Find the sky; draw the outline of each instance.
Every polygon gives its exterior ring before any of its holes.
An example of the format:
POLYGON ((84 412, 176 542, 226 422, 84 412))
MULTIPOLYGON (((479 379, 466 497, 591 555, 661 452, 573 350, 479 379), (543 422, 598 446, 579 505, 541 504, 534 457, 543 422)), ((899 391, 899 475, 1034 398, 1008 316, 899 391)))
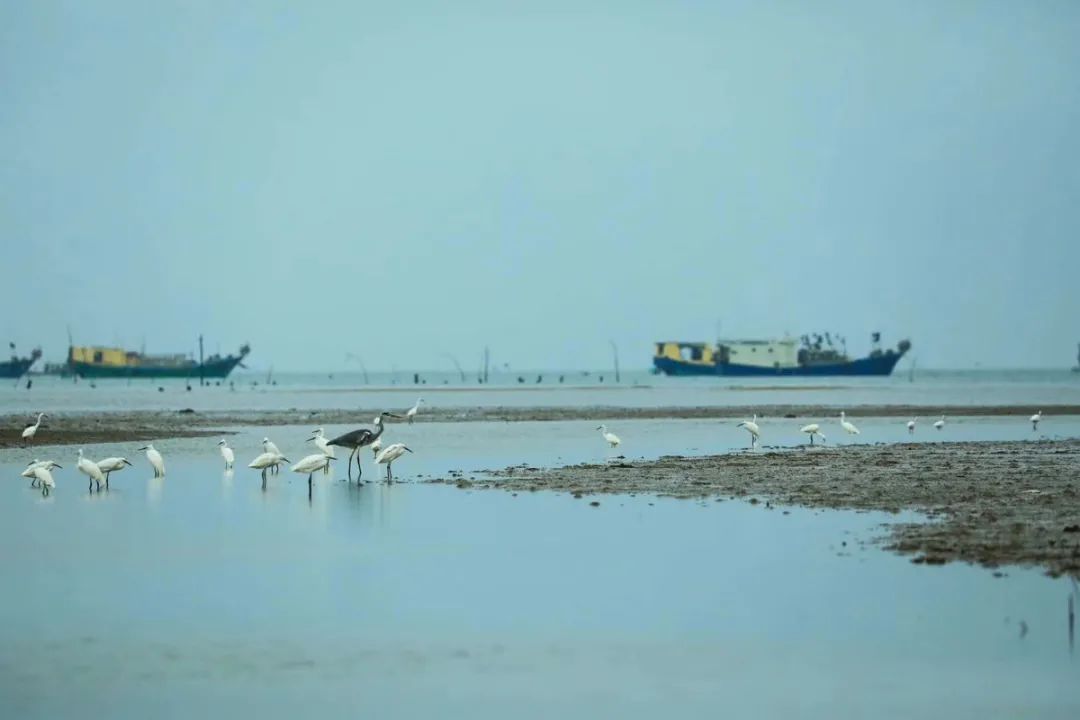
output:
POLYGON ((449 355, 474 368, 487 344, 496 363, 521 368, 607 367, 613 340, 625 367, 647 367, 654 341, 776 336, 828 330, 845 336, 852 354, 864 353, 875 330, 890 344, 908 336, 919 367, 1064 367, 1075 363, 1080 317, 1080 3, 995 1, 785 2, 316 2, 0 0, 0 276, 8 299, 0 340, 44 347, 48 360, 64 357, 69 326, 76 342, 184 352, 204 333, 209 352, 253 344, 250 366, 300 370, 342 369, 350 352, 371 368, 451 369, 449 355))

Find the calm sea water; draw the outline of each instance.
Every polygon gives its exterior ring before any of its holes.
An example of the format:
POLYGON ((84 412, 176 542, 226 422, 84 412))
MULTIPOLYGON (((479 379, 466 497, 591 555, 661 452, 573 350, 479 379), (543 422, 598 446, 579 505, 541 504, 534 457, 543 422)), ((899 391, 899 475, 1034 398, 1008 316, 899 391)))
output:
MULTIPOLYGON (((74 467, 74 447, 38 447, 33 453, 61 461, 56 492, 47 499, 17 476, 30 451, 0 451, 0 616, 0 717, 50 717, 332 716, 402 718, 461 717, 714 717, 720 712, 742 717, 1076 717, 1080 709, 1080 668, 1069 648, 1065 602, 1076 586, 1031 570, 1007 568, 1003 579, 971 566, 923 567, 863 543, 882 535, 881 524, 911 517, 868 513, 767 509, 742 503, 601 495, 598 508, 563 494, 474 491, 410 482, 359 487, 342 482, 344 467, 317 481, 310 501, 305 478, 285 471, 261 491, 258 473, 244 468, 266 433, 295 458, 306 452, 307 427, 237 428, 237 471, 225 474, 213 438, 160 442, 169 475, 155 481, 133 445, 86 446, 91 457, 126 453, 137 465, 113 476, 111 492, 91 495, 74 467)), ((608 453, 590 422, 395 424, 387 435, 416 449, 394 469, 405 480, 520 462, 541 464, 604 459, 608 453)), ((746 438, 731 422, 620 422, 627 455, 737 448, 746 438)), ((1030 425, 1007 418, 956 418, 945 431, 951 439, 969 437, 1030 438, 1030 425)), ((862 420, 865 439, 876 441, 907 433, 895 419, 862 420)), ((1080 433, 1076 418, 1056 418, 1047 432, 1080 433)), ((783 437, 790 427, 780 419, 765 424, 766 436, 783 437)), ((939 437, 928 429, 915 437, 932 442, 939 437)))
POLYGON ((115 409, 173 409, 189 407, 198 411, 371 408, 408 408, 420 394, 428 404, 446 407, 510 406, 610 406, 633 407, 684 406, 764 406, 780 404, 817 404, 848 407, 885 404, 950 405, 1012 405, 1033 411, 1044 404, 1080 404, 1080 372, 1019 370, 1015 371, 918 371, 912 379, 906 372, 883 378, 672 378, 641 372, 624 372, 616 384, 610 372, 534 371, 495 375, 490 384, 482 386, 445 373, 420 372, 421 383, 413 383, 413 373, 382 373, 365 376, 355 373, 275 374, 269 384, 264 374, 236 373, 229 383, 200 388, 196 382, 189 391, 184 380, 163 380, 74 382, 53 377, 37 377, 28 391, 24 381, 0 383, 0 412, 27 413, 42 411, 93 411, 115 409))

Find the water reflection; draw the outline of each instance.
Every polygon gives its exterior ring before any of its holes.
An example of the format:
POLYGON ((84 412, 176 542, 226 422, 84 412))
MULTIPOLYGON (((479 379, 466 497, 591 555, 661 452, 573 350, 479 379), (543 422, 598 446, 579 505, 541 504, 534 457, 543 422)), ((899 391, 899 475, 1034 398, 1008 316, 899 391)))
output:
POLYGON ((163 477, 152 477, 147 480, 146 493, 147 503, 152 507, 158 507, 162 500, 165 481, 163 477))

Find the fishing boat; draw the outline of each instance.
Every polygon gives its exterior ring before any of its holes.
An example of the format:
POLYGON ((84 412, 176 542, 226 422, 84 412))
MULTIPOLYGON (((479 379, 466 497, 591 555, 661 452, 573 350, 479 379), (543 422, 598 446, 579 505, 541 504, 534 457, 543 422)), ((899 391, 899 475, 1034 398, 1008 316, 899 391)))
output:
POLYGON ((250 346, 245 344, 240 347, 238 354, 223 356, 215 354, 203 359, 197 360, 186 354, 150 354, 113 347, 85 346, 70 345, 67 362, 67 373, 86 378, 187 378, 224 379, 250 352, 250 346))
POLYGON ((14 343, 9 343, 12 355, 9 361, 0 361, 0 378, 12 379, 16 379, 20 378, 27 373, 32 365, 42 356, 42 352, 40 348, 33 349, 28 357, 17 357, 14 343))
POLYGON ((872 349, 867 356, 853 359, 847 356, 844 338, 827 333, 805 335, 797 340, 791 337, 759 340, 722 340, 715 346, 702 342, 663 341, 655 343, 654 371, 673 376, 715 375, 734 376, 852 376, 890 375, 899 360, 912 348, 909 340, 901 340, 895 349, 881 349, 879 332, 872 333, 872 349))

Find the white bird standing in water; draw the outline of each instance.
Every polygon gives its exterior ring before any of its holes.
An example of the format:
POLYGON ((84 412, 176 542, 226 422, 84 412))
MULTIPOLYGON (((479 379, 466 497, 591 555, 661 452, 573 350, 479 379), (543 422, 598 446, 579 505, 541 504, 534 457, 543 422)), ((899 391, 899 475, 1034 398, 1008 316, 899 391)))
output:
POLYGON ((48 496, 55 487, 55 482, 50 471, 50 467, 62 467, 54 463, 51 463, 47 466, 39 466, 33 469, 33 474, 41 488, 42 496, 48 496))
MULTIPOLYGON (((313 442, 323 454, 331 458, 336 458, 334 447, 329 445, 329 441, 325 437, 324 429, 320 427, 315 430, 313 436, 309 441, 313 442)), ((329 474, 329 462, 324 467, 324 474, 329 474)))
POLYGON ((38 430, 41 424, 42 418, 46 416, 44 412, 37 414, 37 418, 35 423, 27 425, 23 430, 21 434, 21 437, 24 442, 24 445, 28 443, 32 444, 38 430))
POLYGON ((278 453, 264 452, 255 458, 247 467, 260 470, 263 484, 265 490, 267 470, 271 468, 276 467, 282 463, 292 462, 278 453))
POLYGON ((760 436, 760 429, 756 421, 756 413, 751 421, 744 421, 739 423, 738 427, 744 428, 749 432, 751 439, 751 449, 754 449, 760 436))
POLYGON ((943 429, 946 423, 946 416, 942 413, 941 419, 935 422, 933 425, 934 428, 939 431, 943 429))
POLYGON ((388 446, 377 455, 375 459, 376 464, 387 464, 387 482, 393 482, 392 469, 392 462, 400 457, 406 452, 414 452, 402 443, 395 443, 388 446))
POLYGON ((852 423, 846 420, 845 412, 843 410, 840 415, 841 420, 840 422, 841 426, 846 433, 850 435, 856 435, 860 434, 859 429, 852 423))
POLYGON ((609 447, 614 448, 621 444, 621 439, 613 433, 607 430, 607 426, 602 424, 595 429, 600 431, 604 439, 609 445, 609 447))
POLYGON ((125 466, 134 466, 126 458, 120 457, 110 457, 97 462, 98 468, 104 473, 105 479, 105 484, 107 491, 109 488, 109 479, 112 472, 123 470, 125 466))
POLYGON ((219 443, 219 447, 220 453, 224 461, 226 470, 232 469, 234 464, 235 456, 234 451, 228 445, 226 439, 223 438, 219 443))
POLYGON ((106 478, 96 463, 84 457, 84 453, 82 449, 78 449, 77 469, 82 473, 88 476, 90 480, 89 489, 93 491, 93 486, 96 481, 99 491, 106 478))
POLYGON ((318 453, 307 456, 293 466, 290 470, 301 474, 308 473, 309 498, 312 490, 312 476, 316 471, 321 470, 327 467, 333 458, 323 453, 318 453))
POLYGON ((1038 424, 1041 421, 1042 415, 1041 409, 1040 411, 1030 417, 1030 422, 1032 423, 1033 431, 1037 431, 1038 424))
MULTIPOLYGON (((268 437, 264 437, 262 442, 264 453, 270 453, 279 456, 283 456, 279 449, 268 437)), ((274 464, 271 468, 271 471, 276 474, 278 471, 278 464, 274 464)))
POLYGON ((907 427, 909 434, 914 434, 918 417, 915 417, 907 423, 907 427))
POLYGON ((371 443, 370 448, 375 456, 382 450, 383 446, 381 437, 375 439, 375 441, 371 443))
POLYGON ((165 476, 165 466, 163 458, 160 452, 156 450, 152 444, 148 445, 138 449, 141 451, 145 450, 147 458, 154 470, 154 478, 165 476))
POLYGON ((38 487, 40 484, 40 477, 34 473, 37 469, 42 468, 46 470, 50 470, 54 468, 62 468, 59 464, 50 460, 40 461, 36 459, 28 464, 26 468, 21 472, 21 476, 32 480, 31 487, 38 487))
POLYGON ((417 415, 420 406, 423 402, 423 398, 418 398, 416 402, 406 413, 407 423, 412 424, 416 415, 417 415))
POLYGON ((824 434, 820 432, 820 425, 817 423, 811 423, 801 428, 800 432, 808 434, 810 437, 810 444, 813 445, 815 435, 821 438, 823 443, 826 439, 824 434))

